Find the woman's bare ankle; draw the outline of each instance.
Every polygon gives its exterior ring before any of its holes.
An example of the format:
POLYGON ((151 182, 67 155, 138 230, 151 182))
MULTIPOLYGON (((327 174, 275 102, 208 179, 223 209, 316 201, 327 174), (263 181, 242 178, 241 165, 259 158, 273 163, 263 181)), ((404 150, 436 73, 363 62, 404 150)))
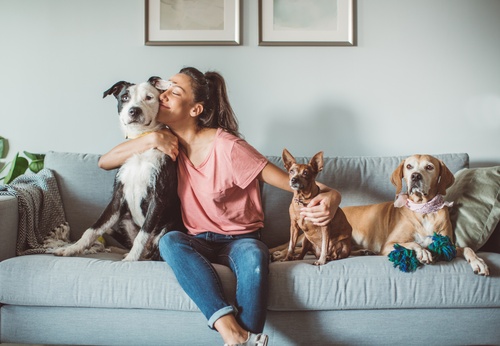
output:
POLYGON ((238 323, 235 318, 231 313, 220 318, 214 323, 214 327, 219 333, 223 339, 225 344, 239 344, 243 343, 248 340, 249 332, 242 328, 238 323))

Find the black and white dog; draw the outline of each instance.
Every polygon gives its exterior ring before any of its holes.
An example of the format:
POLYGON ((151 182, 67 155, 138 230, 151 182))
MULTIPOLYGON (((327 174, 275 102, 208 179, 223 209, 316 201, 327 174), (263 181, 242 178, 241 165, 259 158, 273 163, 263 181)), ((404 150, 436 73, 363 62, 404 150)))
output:
MULTIPOLYGON (((159 260, 158 240, 167 232, 171 230, 184 230, 181 217, 180 202, 177 193, 177 169, 175 163, 169 156, 156 149, 152 149, 130 157, 121 167, 116 175, 112 199, 94 225, 85 231, 81 238, 75 243, 67 247, 55 250, 54 254, 61 256, 71 256, 83 253, 87 249, 91 247, 97 239, 105 233, 117 231, 120 238, 130 250, 123 260, 128 261, 136 261, 140 259, 153 260, 159 260)), ((157 122, 156 118, 159 108, 159 97, 161 90, 168 89, 168 83, 158 77, 151 77, 147 82, 136 84, 120 81, 104 92, 103 97, 113 94, 118 101, 118 110, 121 126, 127 138, 134 138, 164 128, 163 124, 157 122)))

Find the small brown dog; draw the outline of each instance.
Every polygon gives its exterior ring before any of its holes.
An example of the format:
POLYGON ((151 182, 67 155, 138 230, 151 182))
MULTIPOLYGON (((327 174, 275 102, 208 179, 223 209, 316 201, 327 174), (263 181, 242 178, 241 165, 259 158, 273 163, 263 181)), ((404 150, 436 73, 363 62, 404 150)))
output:
POLYGON ((325 227, 317 226, 310 222, 300 215, 301 208, 307 205, 314 197, 320 193, 320 188, 315 182, 316 175, 323 169, 323 152, 319 152, 310 160, 309 164, 298 164, 293 156, 285 149, 282 156, 285 168, 289 172, 290 182, 290 186, 294 191, 294 195, 289 210, 291 223, 290 232, 290 240, 287 254, 283 261, 298 260, 302 260, 309 250, 313 250, 318 260, 314 262, 314 265, 322 265, 331 260, 335 260, 345 258, 350 255, 352 229, 343 211, 339 208, 336 212, 334 219, 325 227), (298 256, 294 256, 294 251, 299 235, 299 230, 302 230, 305 236, 302 245, 302 250, 298 256))

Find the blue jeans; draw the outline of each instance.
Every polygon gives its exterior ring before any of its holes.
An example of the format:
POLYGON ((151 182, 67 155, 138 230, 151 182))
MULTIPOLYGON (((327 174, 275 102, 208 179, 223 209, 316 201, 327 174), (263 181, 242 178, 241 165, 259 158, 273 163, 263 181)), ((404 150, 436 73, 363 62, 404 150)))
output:
POLYGON ((238 236, 228 236, 209 232, 193 236, 177 231, 172 231, 165 234, 160 240, 159 247, 161 256, 172 268, 180 285, 207 318, 209 327, 213 328, 214 323, 222 316, 232 313, 242 327, 254 333, 261 333, 264 327, 267 309, 269 258, 267 246, 259 240, 260 231, 238 236), (219 277, 211 263, 221 264, 230 267, 237 279, 235 307, 228 303, 219 277))

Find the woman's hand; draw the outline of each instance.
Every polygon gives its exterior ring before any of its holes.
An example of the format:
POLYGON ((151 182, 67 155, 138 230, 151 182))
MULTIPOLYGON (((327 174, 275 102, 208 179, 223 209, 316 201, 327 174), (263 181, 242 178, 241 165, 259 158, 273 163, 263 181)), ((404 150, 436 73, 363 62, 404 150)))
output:
POLYGON ((340 193, 336 190, 330 188, 325 185, 318 183, 318 186, 320 186, 321 192, 309 202, 307 206, 301 209, 301 214, 307 220, 318 226, 326 226, 333 219, 341 201, 341 197, 340 193))
POLYGON ((148 135, 148 136, 152 136, 153 141, 153 147, 163 152, 170 157, 175 161, 179 153, 178 137, 172 133, 168 128, 163 130, 157 131, 148 135))

